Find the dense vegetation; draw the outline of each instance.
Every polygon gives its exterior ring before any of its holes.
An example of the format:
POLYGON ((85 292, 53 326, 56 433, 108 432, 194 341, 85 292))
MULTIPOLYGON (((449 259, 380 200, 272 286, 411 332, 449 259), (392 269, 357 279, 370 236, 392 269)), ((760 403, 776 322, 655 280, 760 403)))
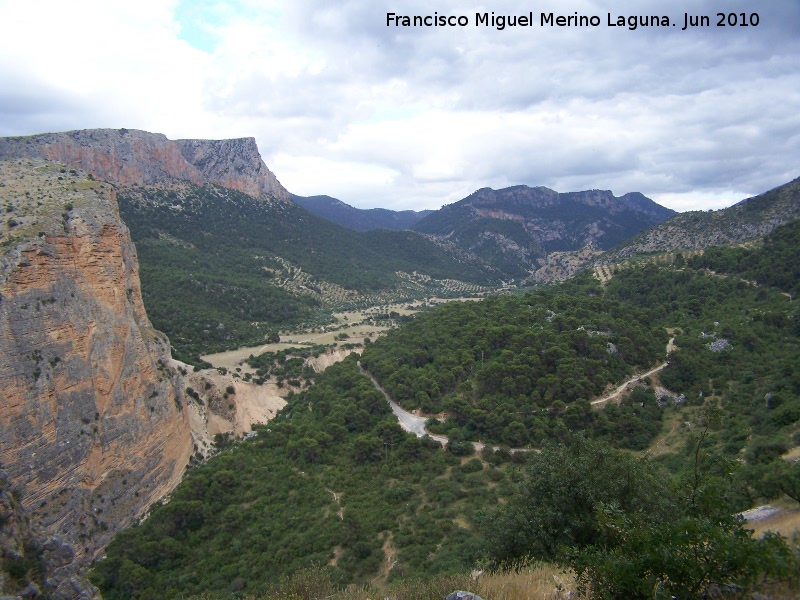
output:
POLYGON ((419 271, 435 278, 446 278, 488 283, 487 271, 458 260, 427 239, 412 232, 377 231, 361 234, 334 224, 312 214, 297 205, 254 198, 232 190, 211 186, 200 187, 188 185, 182 190, 137 189, 121 191, 118 196, 121 214, 130 231, 138 251, 143 294, 148 314, 155 327, 167 333, 181 360, 195 361, 198 354, 261 343, 270 328, 327 322, 318 309, 332 307, 322 299, 321 286, 335 285, 355 295, 383 291, 400 298, 413 296, 395 273, 419 271), (302 272, 311 276, 289 289, 284 284, 302 272))
POLYGON ((800 246, 800 220, 779 227, 764 239, 763 246, 755 249, 748 249, 736 247, 713 247, 689 260, 692 268, 705 268, 725 273, 735 274, 764 286, 775 287, 796 297, 800 291, 800 264, 797 260, 797 250, 800 246))
MULTIPOLYGON (((429 421, 429 428, 451 436, 447 449, 401 432, 383 397, 350 359, 327 370, 313 387, 291 398, 286 408, 256 437, 231 448, 189 473, 168 504, 155 507, 147 522, 118 536, 93 576, 107 599, 173 597, 211 590, 220 595, 265 591, 285 574, 314 563, 330 566, 334 583, 362 582, 383 572, 391 578, 464 570, 487 558, 504 565, 518 559, 551 560, 572 567, 595 598, 694 597, 708 586, 734 584, 746 590, 762 575, 784 576, 796 560, 777 537, 754 542, 733 515, 754 503, 786 494, 800 501, 800 466, 781 457, 800 442, 800 331, 796 301, 785 294, 797 280, 770 289, 747 282, 718 262, 700 268, 643 266, 620 269, 604 288, 587 273, 551 290, 438 307, 365 348, 361 361, 405 406, 449 413, 446 422, 429 421), (670 334, 677 346, 654 381, 641 381, 620 404, 593 411, 588 403, 607 386, 661 360, 670 334), (477 458, 467 441, 481 438, 511 445, 543 445, 542 454, 486 450, 477 458), (609 448, 606 444, 653 453, 647 463, 609 448), (671 400, 655 395, 658 380, 672 392, 671 400), (661 437, 659 452, 653 452, 653 436, 661 437), (486 514, 504 498, 500 513, 486 514)), ((780 242, 785 231, 751 253, 756 265, 771 251, 797 265, 799 246, 780 242)), ((286 376, 301 364, 278 354, 263 359, 263 375, 286 376)))
POLYGON ((500 566, 518 567, 528 561, 545 560, 575 571, 580 587, 593 598, 635 600, 734 596, 740 598, 760 584, 765 576, 796 580, 799 566, 798 557, 780 536, 768 535, 761 539, 751 538, 737 515, 729 476, 730 464, 720 463, 702 449, 708 429, 704 429, 695 447, 693 470, 683 478, 672 478, 647 462, 579 437, 564 445, 546 445, 541 454, 531 456, 526 475, 507 504, 495 510, 482 526, 491 558, 500 566))
POLYGON ((225 451, 206 464, 190 471, 168 503, 154 507, 149 518, 141 525, 120 533, 107 550, 108 558, 96 564, 93 579, 107 598, 174 598, 211 590, 224 594, 265 591, 282 576, 314 563, 331 564, 336 582, 365 581, 387 565, 384 544, 391 543, 397 563, 392 576, 458 571, 469 568, 479 557, 479 540, 473 526, 483 509, 511 491, 510 482, 515 466, 508 455, 491 456, 492 464, 443 452, 439 443, 418 439, 402 431, 383 397, 358 370, 353 359, 330 367, 315 386, 291 399, 283 411, 254 438, 225 451))
POLYGON ((668 336, 663 327, 650 327, 645 311, 601 298, 599 286, 584 279, 580 284, 518 296, 494 297, 482 302, 450 303, 433 312, 419 315, 414 321, 392 335, 366 347, 361 362, 405 409, 419 408, 429 414, 448 412, 446 424, 432 423, 431 431, 448 434, 455 439, 478 439, 515 447, 540 444, 545 439, 565 439, 569 431, 589 429, 626 447, 644 448, 660 428, 661 410, 652 391, 639 390, 635 399, 605 411, 593 412, 588 401, 632 373, 634 367, 644 368, 664 359, 668 336))
MULTIPOLYGON (((786 472, 790 465, 780 456, 800 442, 800 331, 797 305, 781 292, 760 288, 735 277, 710 276, 687 269, 677 271, 647 267, 619 273, 608 285, 607 294, 649 309, 654 319, 678 327, 674 340, 678 348, 670 357, 668 366, 659 376, 667 388, 686 397, 688 406, 710 406, 719 409, 718 435, 713 439, 718 451, 732 461, 745 459, 744 468, 736 473, 740 483, 740 508, 745 508, 758 498, 770 498, 790 489, 798 475, 786 472)), ((673 470, 686 469, 687 454, 673 453, 660 458, 673 470)), ((692 410, 687 409, 685 421, 691 421, 692 410)))

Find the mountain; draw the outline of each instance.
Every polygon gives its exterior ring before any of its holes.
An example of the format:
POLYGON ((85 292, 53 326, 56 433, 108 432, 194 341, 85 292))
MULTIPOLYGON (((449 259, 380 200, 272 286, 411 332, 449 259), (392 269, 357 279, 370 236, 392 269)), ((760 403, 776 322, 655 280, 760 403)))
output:
POLYGON ((446 239, 482 258, 513 277, 525 277, 543 265, 548 253, 579 250, 583 248, 608 249, 640 231, 673 215, 673 211, 657 204, 637 192, 616 197, 609 191, 595 190, 567 193, 559 193, 544 187, 515 186, 499 190, 485 188, 420 220, 412 229, 442 239, 446 239))
POLYGON ((332 310, 438 295, 479 291, 500 281, 503 273, 465 250, 410 231, 353 231, 324 219, 295 204, 261 159, 254 140, 168 140, 165 136, 141 131, 103 129, 0 139, 0 157, 63 160, 74 168, 86 168, 95 180, 108 180, 117 187, 120 210, 139 252, 144 302, 156 328, 166 333, 181 360, 194 361, 199 354, 261 343, 270 331, 302 324, 325 324, 332 310))
POLYGON ((124 129, 93 129, 19 137, 0 138, 0 157, 13 158, 27 157, 57 161, 90 173, 96 178, 124 187, 159 185, 180 181, 190 182, 196 185, 213 184, 245 193, 256 197, 266 195, 281 201, 289 201, 289 194, 262 161, 254 138, 223 140, 169 140, 162 134, 124 129))
MULTIPOLYGON (((180 376, 170 367, 169 342, 150 325, 142 300, 136 252, 127 228, 120 218, 114 189, 83 171, 40 159, 0 160, 0 199, 6 216, 0 227, 0 461, 22 506, 49 536, 57 536, 74 549, 68 562, 76 569, 97 557, 116 531, 134 523, 151 503, 170 491, 180 480, 193 449, 180 376)), ((49 591, 51 598, 77 598, 49 591)))
POLYGON ((360 209, 351 206, 337 199, 325 195, 306 197, 298 196, 292 194, 291 199, 311 212, 345 227, 359 231, 367 231, 375 229, 400 230, 409 229, 422 218, 434 212, 430 210, 418 211, 409 210, 403 211, 394 211, 382 208, 360 209))
POLYGON ((788 183, 754 197, 743 200, 733 206, 715 211, 694 211, 677 214, 621 243, 602 256, 599 262, 607 263, 645 253, 670 252, 685 250, 698 250, 713 246, 733 245, 768 234, 780 225, 800 218, 800 177, 788 183))

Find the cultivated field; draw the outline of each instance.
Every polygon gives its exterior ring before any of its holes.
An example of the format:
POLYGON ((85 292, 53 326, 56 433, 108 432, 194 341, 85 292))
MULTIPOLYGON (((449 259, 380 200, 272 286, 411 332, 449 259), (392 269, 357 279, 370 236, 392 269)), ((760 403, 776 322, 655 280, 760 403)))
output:
POLYGON ((279 343, 267 344, 200 356, 216 368, 223 367, 229 370, 240 368, 242 373, 253 372, 244 361, 251 355, 257 356, 265 352, 273 352, 306 346, 319 345, 329 347, 340 346, 346 344, 363 344, 365 338, 376 339, 398 325, 399 318, 408 316, 437 305, 454 301, 476 301, 482 298, 461 297, 457 298, 443 298, 434 297, 405 303, 390 303, 357 310, 334 313, 335 323, 301 331, 281 332, 279 343))

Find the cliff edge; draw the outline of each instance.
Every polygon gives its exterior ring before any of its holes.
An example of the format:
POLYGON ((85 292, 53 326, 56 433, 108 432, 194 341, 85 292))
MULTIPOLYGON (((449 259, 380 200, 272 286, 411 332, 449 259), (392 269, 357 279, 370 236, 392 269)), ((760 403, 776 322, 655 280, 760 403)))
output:
POLYGON ((254 137, 224 140, 170 140, 162 134, 126 129, 91 129, 17 137, 0 138, 0 158, 34 158, 55 161, 83 170, 95 177, 121 186, 150 185, 167 185, 177 181, 188 181, 197 185, 209 183, 236 190, 255 197, 268 196, 284 202, 290 202, 289 194, 262 160, 254 137))
POLYGON ((169 367, 169 341, 151 327, 142 304, 136 251, 119 214, 112 186, 83 171, 38 159, 0 160, 0 205, 6 214, 0 226, 0 462, 23 506, 49 535, 58 535, 73 547, 76 566, 97 557, 116 531, 135 522, 151 503, 178 484, 193 449, 180 375, 169 367))

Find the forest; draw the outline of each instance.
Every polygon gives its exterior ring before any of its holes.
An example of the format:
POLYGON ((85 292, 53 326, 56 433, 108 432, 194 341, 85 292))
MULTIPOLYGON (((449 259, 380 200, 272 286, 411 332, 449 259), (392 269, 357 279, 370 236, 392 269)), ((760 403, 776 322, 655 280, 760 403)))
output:
POLYGON ((330 565, 335 582, 367 581, 386 565, 384 546, 390 539, 400 566, 392 570, 392 577, 464 570, 477 560, 479 539, 474 527, 484 507, 496 504, 499 498, 509 494, 520 467, 507 453, 486 463, 473 457, 462 464, 462 458, 443 451, 439 443, 416 438, 402 431, 380 392, 358 370, 354 358, 330 367, 312 388, 294 397, 275 420, 259 428, 257 436, 225 450, 209 462, 191 470, 168 502, 154 507, 144 524, 120 533, 107 549, 107 558, 97 563, 91 579, 103 590, 104 598, 178 598, 211 590, 226 598, 240 592, 263 593, 279 581, 280 576, 314 564, 330 565))
POLYGON ((448 413, 445 424, 431 422, 431 432, 447 434, 453 439, 479 440, 511 447, 523 447, 567 435, 569 430, 588 429, 616 440, 622 446, 643 449, 660 427, 660 408, 652 391, 639 390, 633 400, 606 411, 593 412, 588 401, 634 372, 664 360, 668 336, 663 327, 649 326, 646 313, 600 297, 601 289, 589 281, 521 295, 493 297, 481 302, 450 303, 433 312, 423 313, 401 330, 366 347, 361 361, 395 400, 408 410, 419 408, 426 414, 448 413))
MULTIPOLYGON (((217 456, 190 470, 169 501, 155 507, 143 524, 117 535, 91 576, 106 598, 173 598, 206 593, 221 599, 268 592, 284 575, 314 564, 327 568, 336 584, 397 579, 545 561, 573 569, 582 585, 597 598, 698 597, 713 585, 747 592, 765 579, 791 581, 798 571, 797 556, 780 536, 751 539, 736 513, 784 494, 800 502, 800 465, 782 457, 800 444, 800 329, 796 302, 790 295, 797 279, 750 279, 767 257, 791 268, 799 259, 793 226, 777 230, 757 248, 707 252, 701 264, 679 259, 672 266, 625 265, 604 287, 587 272, 550 289, 440 306, 367 346, 360 361, 400 403, 447 419, 430 419, 429 428, 449 435, 447 447, 402 431, 380 392, 360 373, 354 356, 326 370, 310 388, 289 398, 287 406, 253 438, 222 448, 217 456), (608 387, 665 359, 669 365, 650 381, 642 379, 619 405, 594 408, 588 403, 608 387), (496 441, 501 448, 475 451, 470 441, 496 441), (665 358, 666 340, 674 335, 675 349, 665 358), (510 452, 509 447, 531 447, 542 451, 510 452), (569 531, 552 539, 547 531, 569 531)), ((277 355, 264 359, 263 369, 294 369, 277 355)))
POLYGON ((752 248, 730 247, 726 246, 709 248, 702 254, 692 257, 688 263, 694 268, 705 268, 736 275, 761 285, 777 288, 796 298, 800 290, 800 265, 796 260, 797 249, 800 245, 800 221, 795 221, 776 229, 772 234, 766 237, 760 247, 752 248))

